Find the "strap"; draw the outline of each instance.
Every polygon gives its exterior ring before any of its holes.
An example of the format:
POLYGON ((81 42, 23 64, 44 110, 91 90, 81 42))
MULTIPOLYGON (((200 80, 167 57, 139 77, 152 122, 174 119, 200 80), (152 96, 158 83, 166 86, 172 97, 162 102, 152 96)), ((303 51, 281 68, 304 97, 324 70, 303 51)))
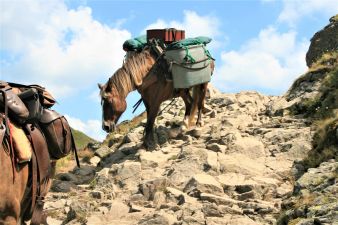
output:
POLYGON ((72 133, 71 131, 71 136, 72 146, 75 156, 76 162, 78 167, 80 168, 80 164, 78 156, 77 149, 75 145, 75 141, 72 133))
POLYGON ((134 113, 135 112, 138 107, 139 107, 143 100, 142 97, 135 103, 136 104, 132 107, 135 109, 131 112, 134 113))
MULTIPOLYGON (((38 177, 37 160, 35 151, 33 150, 32 158, 31 162, 32 162, 31 172, 32 176, 32 196, 31 209, 31 213, 33 213, 35 208, 36 200, 38 189, 37 190, 38 177)), ((32 139, 30 135, 27 135, 32 143, 32 139)))
MULTIPOLYGON (((78 156, 77 149, 76 147, 74 138, 71 130, 70 129, 71 139, 72 149, 74 153, 76 161, 78 167, 80 168, 80 164, 78 156)), ((66 118, 64 116, 64 119, 68 122, 66 118)), ((63 127, 63 124, 61 120, 62 125, 63 127)))
POLYGON ((185 61, 188 62, 195 63, 196 61, 191 55, 187 46, 184 47, 184 48, 186 52, 186 56, 184 58, 185 61))
POLYGON ((4 119, 6 128, 6 132, 7 136, 9 139, 9 144, 8 144, 11 161, 12 166, 13 178, 13 182, 14 184, 16 175, 15 170, 15 166, 14 157, 15 159, 13 144, 12 135, 11 131, 10 122, 8 118, 8 111, 7 96, 6 89, 0 89, 1 94, 3 95, 4 103, 4 107, 5 115, 4 119))
POLYGON ((173 105, 171 104, 175 101, 176 103, 177 98, 173 98, 171 102, 167 105, 159 112, 157 116, 160 116, 162 114, 165 109, 171 105, 173 105))
MULTIPOLYGON (((184 65, 190 65, 188 64, 176 63, 178 62, 174 61, 169 62, 177 65, 183 68, 191 70, 200 70, 205 68, 209 66, 210 65, 210 61, 205 65, 201 67, 196 68, 192 68, 184 65)), ((210 59, 207 59, 209 58, 205 59, 201 61, 198 62, 202 62, 210 59)))

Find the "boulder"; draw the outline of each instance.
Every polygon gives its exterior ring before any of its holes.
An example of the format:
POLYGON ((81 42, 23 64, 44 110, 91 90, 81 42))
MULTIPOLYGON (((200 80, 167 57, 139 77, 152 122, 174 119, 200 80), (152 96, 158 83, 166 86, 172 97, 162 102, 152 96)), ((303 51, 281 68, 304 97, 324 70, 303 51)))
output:
POLYGON ((199 196, 202 192, 206 193, 223 194, 223 190, 222 186, 218 183, 214 177, 207 174, 196 174, 189 180, 184 189, 184 192, 188 193, 190 195, 195 196, 199 196))

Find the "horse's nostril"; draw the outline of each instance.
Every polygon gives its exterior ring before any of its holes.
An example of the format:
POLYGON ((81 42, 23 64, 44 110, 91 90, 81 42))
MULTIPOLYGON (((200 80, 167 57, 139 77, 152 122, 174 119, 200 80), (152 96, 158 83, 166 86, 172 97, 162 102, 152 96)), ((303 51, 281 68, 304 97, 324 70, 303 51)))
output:
POLYGON ((110 132, 110 127, 106 125, 104 125, 103 128, 103 130, 107 131, 105 132, 110 132))

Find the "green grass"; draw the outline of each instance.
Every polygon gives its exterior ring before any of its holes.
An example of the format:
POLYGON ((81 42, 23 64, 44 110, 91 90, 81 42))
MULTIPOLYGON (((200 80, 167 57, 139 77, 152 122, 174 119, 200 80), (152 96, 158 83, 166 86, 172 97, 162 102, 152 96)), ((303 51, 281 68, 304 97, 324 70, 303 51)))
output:
MULTIPOLYGON (((128 121, 120 122, 122 123, 118 124, 116 130, 108 135, 106 139, 104 140, 103 144, 110 146, 116 143, 111 143, 117 140, 114 140, 114 135, 118 134, 124 136, 135 128, 139 126, 140 126, 142 120, 146 119, 146 112, 144 112, 139 115, 133 118, 132 120, 128 121)), ((122 141, 120 140, 118 140, 118 141, 122 141)))
POLYGON ((82 150, 80 149, 84 149, 87 145, 89 143, 97 142, 97 141, 83 133, 83 132, 76 130, 72 128, 72 131, 74 138, 77 149, 82 150))

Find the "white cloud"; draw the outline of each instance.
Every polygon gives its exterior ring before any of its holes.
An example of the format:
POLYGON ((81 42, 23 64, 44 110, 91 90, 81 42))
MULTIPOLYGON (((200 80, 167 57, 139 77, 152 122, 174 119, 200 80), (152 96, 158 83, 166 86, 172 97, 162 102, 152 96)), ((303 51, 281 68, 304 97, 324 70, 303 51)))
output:
POLYGON ((209 48, 214 48, 220 45, 221 43, 217 41, 217 37, 221 36, 220 27, 220 22, 218 18, 214 16, 210 15, 202 16, 193 11, 185 10, 184 15, 183 21, 166 21, 159 19, 155 22, 147 26, 141 33, 145 34, 147 29, 155 29, 170 28, 172 27, 177 29, 181 29, 185 30, 186 37, 206 36, 210 37, 214 40, 210 44, 209 48))
POLYGON ((224 91, 254 90, 258 90, 269 93, 280 94, 285 91, 291 84, 293 80, 306 70, 305 56, 309 43, 306 41, 296 42, 296 32, 292 31, 284 33, 279 33, 274 27, 268 27, 260 32, 258 37, 250 40, 237 51, 222 52, 220 66, 216 68, 215 74, 212 80, 215 86, 224 91))
POLYGON ((106 134, 101 128, 101 122, 98 120, 93 120, 83 121, 77 118, 69 116, 70 115, 65 115, 65 116, 69 123, 71 127, 82 132, 98 141, 102 141, 105 139, 106 135, 106 134))
POLYGON ((328 16, 332 16, 338 13, 338 4, 336 0, 306 0, 308 1, 300 0, 294 0, 292 1, 288 0, 284 0, 284 2, 283 9, 278 18, 278 21, 288 23, 289 25, 293 25, 301 18, 305 16, 313 15, 315 13, 322 14, 320 15, 327 14, 328 16))
POLYGON ((48 88, 57 97, 64 97, 86 88, 108 77, 120 66, 124 55, 122 48, 122 43, 132 36, 128 31, 116 28, 113 28, 99 22, 92 17, 91 9, 87 7, 80 7, 75 10, 68 9, 66 5, 60 1, 51 1, 27 0, 25 1, 5 1, 1 3, 0 23, 2 31, 1 38, 0 50, 6 52, 8 56, 1 60, 1 69, 2 79, 30 83, 39 83, 48 88))

